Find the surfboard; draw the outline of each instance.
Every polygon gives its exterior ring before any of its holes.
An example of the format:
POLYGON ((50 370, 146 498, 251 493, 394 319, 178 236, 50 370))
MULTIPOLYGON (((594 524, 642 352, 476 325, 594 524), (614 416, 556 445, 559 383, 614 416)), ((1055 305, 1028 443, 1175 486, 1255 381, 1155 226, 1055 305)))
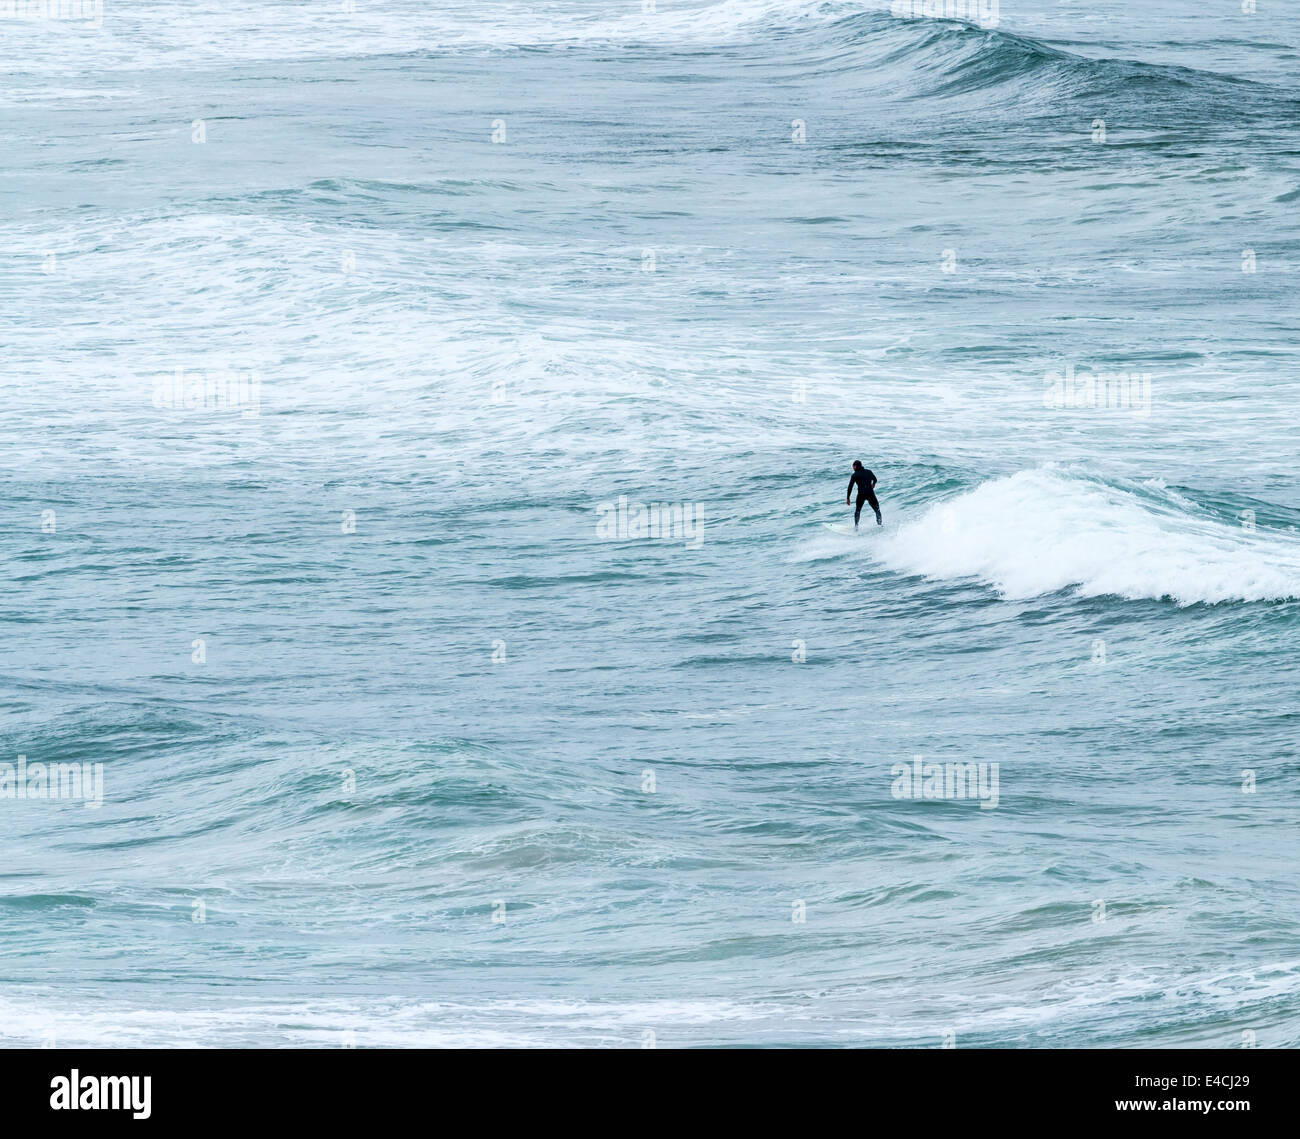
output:
POLYGON ((851 536, 861 532, 850 524, 838 523, 822 523, 829 530, 840 535, 851 536))

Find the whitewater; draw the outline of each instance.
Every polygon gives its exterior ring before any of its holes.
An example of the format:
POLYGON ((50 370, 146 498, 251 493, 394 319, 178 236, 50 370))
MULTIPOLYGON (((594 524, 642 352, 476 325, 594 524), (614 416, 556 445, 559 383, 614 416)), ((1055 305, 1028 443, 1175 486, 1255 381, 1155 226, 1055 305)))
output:
POLYGON ((320 4, 143 2, 59 20, 0 12, 3 394, 0 793, 1 1043, 28 1046, 1194 1046, 1299 1046, 1300 482, 1296 467, 1300 11, 1006 0, 957 21, 858 0, 320 4), (997 802, 897 794, 895 769, 997 770, 997 802), (874 470, 886 525, 838 535, 851 460, 874 470))

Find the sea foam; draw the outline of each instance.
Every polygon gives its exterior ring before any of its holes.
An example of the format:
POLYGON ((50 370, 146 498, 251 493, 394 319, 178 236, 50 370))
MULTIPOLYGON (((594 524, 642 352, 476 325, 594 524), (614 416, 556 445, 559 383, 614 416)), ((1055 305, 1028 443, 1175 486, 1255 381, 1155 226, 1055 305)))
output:
POLYGON ((1073 588, 1082 596, 1112 595, 1130 599, 1170 599, 1181 605, 1300 598, 1300 540, 1290 531, 1249 530, 1243 525, 1190 514, 1172 500, 1041 468, 990 481, 954 498, 934 504, 915 520, 906 521, 870 548, 888 569, 945 580, 978 578, 1009 598, 1025 598, 1073 588))

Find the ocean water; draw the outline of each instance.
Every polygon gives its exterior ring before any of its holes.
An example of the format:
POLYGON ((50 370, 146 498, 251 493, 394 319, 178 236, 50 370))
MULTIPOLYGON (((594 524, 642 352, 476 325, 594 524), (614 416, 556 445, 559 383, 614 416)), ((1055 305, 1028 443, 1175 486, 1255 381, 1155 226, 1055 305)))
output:
POLYGON ((1295 1046, 1300 1044, 1298 286, 1300 282, 1300 10, 1288 4, 1011 0, 964 21, 893 15, 885 2, 442 3, 107 2, 99 19, 0 18, 0 261, 5 430, 0 628, 0 1041, 12 1045, 484 1045, 1295 1046), (838 535, 851 459, 875 471, 886 525, 838 535), (926 796, 926 764, 977 764, 983 797, 926 796), (33 765, 86 764, 89 783, 41 800, 33 765), (682 525, 644 536, 635 504, 677 504, 682 525))

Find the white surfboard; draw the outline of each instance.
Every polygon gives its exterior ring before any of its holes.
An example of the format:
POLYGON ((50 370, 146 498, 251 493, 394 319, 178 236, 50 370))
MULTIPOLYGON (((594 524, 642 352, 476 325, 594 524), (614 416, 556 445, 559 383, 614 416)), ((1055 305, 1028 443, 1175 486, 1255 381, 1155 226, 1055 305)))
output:
POLYGON ((822 523, 829 530, 840 535, 851 536, 861 532, 850 524, 840 523, 822 523))

